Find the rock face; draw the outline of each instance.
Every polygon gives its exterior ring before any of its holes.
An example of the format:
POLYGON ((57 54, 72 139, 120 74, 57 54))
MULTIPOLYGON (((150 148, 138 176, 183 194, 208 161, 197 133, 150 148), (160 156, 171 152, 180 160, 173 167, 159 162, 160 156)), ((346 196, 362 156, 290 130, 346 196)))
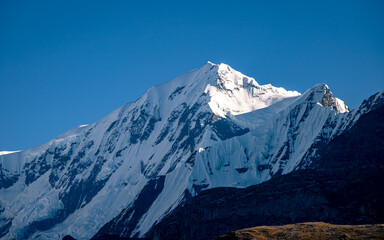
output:
POLYGON ((361 116, 383 105, 383 91, 371 97, 355 110, 349 111, 343 101, 334 97, 326 84, 319 84, 302 94, 269 85, 259 85, 255 80, 236 71, 227 65, 207 63, 200 68, 184 74, 171 81, 151 88, 139 99, 120 108, 93 124, 75 128, 40 146, 16 153, 1 155, 0 178, 0 236, 9 239, 57 239, 69 234, 77 239, 88 239, 109 234, 124 237, 143 237, 155 224, 204 190, 225 187, 245 188, 297 170, 310 168, 328 142, 352 127, 361 116))
POLYGON ((384 238, 384 224, 368 225, 333 225, 320 222, 315 223, 306 223, 281 226, 258 227, 240 230, 232 232, 225 236, 219 237, 218 240, 253 240, 276 239, 284 239, 288 240, 301 239, 315 239, 332 240, 336 239, 371 240, 375 239, 378 240, 384 238))
POLYGON ((153 239, 212 239, 237 229, 265 225, 278 225, 314 221, 322 221, 337 224, 356 224, 379 223, 384 222, 384 153, 384 106, 362 116, 352 128, 334 139, 323 149, 319 157, 311 165, 312 169, 298 170, 285 175, 274 178, 264 183, 243 189, 227 188, 218 188, 205 191, 193 199, 190 204, 186 205, 165 219, 153 229, 153 239))

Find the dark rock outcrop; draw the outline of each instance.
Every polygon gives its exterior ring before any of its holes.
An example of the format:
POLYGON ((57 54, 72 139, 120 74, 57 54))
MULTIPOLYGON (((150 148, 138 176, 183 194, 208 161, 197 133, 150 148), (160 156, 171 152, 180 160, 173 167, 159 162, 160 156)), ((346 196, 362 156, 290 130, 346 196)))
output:
POLYGON ((143 189, 135 201, 123 211, 115 218, 102 227, 98 232, 92 239, 131 239, 128 238, 138 223, 143 214, 145 214, 161 192, 164 186, 165 176, 160 176, 149 181, 143 189))

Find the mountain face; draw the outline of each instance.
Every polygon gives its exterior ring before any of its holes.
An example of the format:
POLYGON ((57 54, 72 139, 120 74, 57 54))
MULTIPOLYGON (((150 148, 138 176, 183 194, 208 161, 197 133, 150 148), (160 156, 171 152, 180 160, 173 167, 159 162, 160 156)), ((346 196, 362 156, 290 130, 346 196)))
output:
POLYGON ((321 221, 336 224, 368 224, 384 222, 384 105, 361 117, 352 128, 331 140, 327 146, 322 149, 309 168, 299 170, 274 178, 261 184, 242 189, 234 188, 218 188, 205 191, 193 198, 191 202, 180 208, 157 224, 149 235, 156 240, 188 239, 209 240, 238 229, 260 226, 272 226, 296 223, 321 221))
POLYGON ((116 110, 94 124, 75 128, 40 146, 23 151, 0 156, 1 160, 0 175, 0 237, 7 239, 37 238, 42 239, 60 238, 68 234, 78 239, 88 239, 95 235, 114 234, 126 237, 143 237, 155 224, 204 190, 222 187, 245 188, 297 170, 310 168, 318 157, 321 150, 335 137, 349 130, 361 116, 381 106, 383 102, 383 91, 366 100, 359 108, 349 111, 344 102, 334 97, 326 84, 319 84, 302 94, 269 85, 259 85, 255 80, 240 73, 225 64, 216 65, 209 62, 200 68, 184 74, 171 81, 151 88, 139 99, 116 110))

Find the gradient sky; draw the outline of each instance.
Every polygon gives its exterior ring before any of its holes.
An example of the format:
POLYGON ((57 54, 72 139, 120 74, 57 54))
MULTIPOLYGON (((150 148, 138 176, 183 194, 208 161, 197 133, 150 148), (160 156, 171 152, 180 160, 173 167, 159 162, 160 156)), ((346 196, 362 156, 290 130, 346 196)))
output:
POLYGON ((256 79, 261 84, 269 83, 302 93, 313 85, 323 82, 328 84, 335 96, 345 101, 350 108, 355 108, 366 98, 384 88, 384 1, 153 1, 83 1, 5 1, 0 1, 0 150, 12 150, 25 149, 41 144, 78 125, 93 123, 115 109, 140 97, 151 86, 165 82, 189 70, 200 67, 208 61, 216 63, 224 62, 241 72, 256 79))

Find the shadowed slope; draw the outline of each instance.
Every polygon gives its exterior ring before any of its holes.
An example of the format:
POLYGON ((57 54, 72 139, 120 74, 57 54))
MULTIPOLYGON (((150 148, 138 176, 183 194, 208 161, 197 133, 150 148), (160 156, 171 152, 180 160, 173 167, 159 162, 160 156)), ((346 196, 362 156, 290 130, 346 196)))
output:
POLYGON ((321 221, 336 224, 353 224, 384 223, 384 217, 384 148, 384 107, 381 107, 361 117, 353 128, 340 136, 335 138, 323 151, 320 158, 312 164, 317 170, 310 169, 295 171, 289 174, 274 178, 267 182, 244 189, 224 188, 213 189, 205 191, 193 199, 191 203, 181 208, 174 214, 166 218, 154 228, 153 239, 211 239, 234 230, 249 227, 264 225, 277 225, 313 221, 321 221))

